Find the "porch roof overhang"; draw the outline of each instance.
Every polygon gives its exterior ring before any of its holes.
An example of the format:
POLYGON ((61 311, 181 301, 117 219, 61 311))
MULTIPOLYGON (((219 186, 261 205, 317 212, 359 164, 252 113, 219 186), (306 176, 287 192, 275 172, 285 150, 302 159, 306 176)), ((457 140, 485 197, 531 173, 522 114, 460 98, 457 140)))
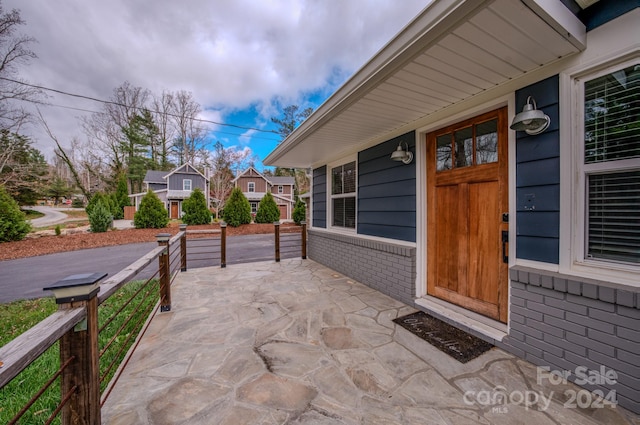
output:
POLYGON ((380 142, 416 128, 427 117, 507 83, 586 48, 586 28, 559 0, 435 0, 329 98, 264 159, 265 165, 306 168, 340 159, 375 141, 380 142))

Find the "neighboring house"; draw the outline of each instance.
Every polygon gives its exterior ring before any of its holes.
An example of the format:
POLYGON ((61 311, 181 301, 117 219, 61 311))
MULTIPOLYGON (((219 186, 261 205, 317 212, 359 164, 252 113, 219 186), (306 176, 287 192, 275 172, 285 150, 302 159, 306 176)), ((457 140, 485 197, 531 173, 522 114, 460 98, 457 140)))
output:
POLYGON ((187 163, 171 171, 162 171, 148 170, 143 181, 146 191, 141 193, 129 195, 137 210, 142 198, 150 188, 154 192, 155 192, 164 204, 168 211, 170 219, 179 219, 182 215, 182 202, 189 197, 195 188, 199 188, 203 191, 208 206, 209 204, 209 183, 206 177, 201 173, 192 165, 187 163))
POLYGON ((266 176, 259 172, 254 167, 250 167, 233 179, 234 187, 239 187, 251 205, 251 212, 254 216, 258 209, 260 201, 268 191, 273 195, 274 199, 280 210, 280 221, 291 221, 295 202, 294 197, 295 177, 266 176))
MULTIPOLYGON (((590 379, 595 385, 582 384, 612 397, 628 409, 640 414, 640 14, 639 1, 507 0, 435 0, 280 144, 263 162, 283 167, 313 168, 308 256, 407 304, 443 319, 537 365, 571 373, 569 380, 580 378, 579 371, 615 372, 614 379, 590 379), (529 100, 542 111, 539 130, 515 131, 510 127, 529 100)), ((520 127, 528 124, 518 116, 520 127)))

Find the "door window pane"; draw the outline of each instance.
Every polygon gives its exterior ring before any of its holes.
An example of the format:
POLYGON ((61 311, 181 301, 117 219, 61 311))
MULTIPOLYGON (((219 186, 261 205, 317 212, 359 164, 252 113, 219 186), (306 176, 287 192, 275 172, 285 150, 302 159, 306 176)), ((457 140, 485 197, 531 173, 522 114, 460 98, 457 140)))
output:
POLYGON ((451 136, 450 134, 446 134, 437 137, 436 148, 436 163, 437 171, 450 170, 452 167, 452 157, 451 136))
POLYGON ((475 125, 476 133, 476 165, 498 162, 497 139, 498 141, 497 126, 497 120, 493 120, 475 125))
POLYGON ((473 137, 472 128, 470 127, 454 132, 455 144, 455 168, 473 165, 473 137))

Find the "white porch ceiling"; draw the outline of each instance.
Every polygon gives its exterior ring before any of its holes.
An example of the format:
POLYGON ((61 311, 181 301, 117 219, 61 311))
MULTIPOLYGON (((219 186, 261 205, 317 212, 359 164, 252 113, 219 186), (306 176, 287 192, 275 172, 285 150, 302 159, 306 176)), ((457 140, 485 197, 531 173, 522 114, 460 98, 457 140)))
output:
POLYGON ((447 107, 464 101, 539 68, 585 49, 586 29, 558 0, 499 0, 491 1, 469 0, 435 0, 347 82, 340 88, 266 158, 264 162, 269 165, 306 168, 316 163, 328 162, 356 149, 447 107))

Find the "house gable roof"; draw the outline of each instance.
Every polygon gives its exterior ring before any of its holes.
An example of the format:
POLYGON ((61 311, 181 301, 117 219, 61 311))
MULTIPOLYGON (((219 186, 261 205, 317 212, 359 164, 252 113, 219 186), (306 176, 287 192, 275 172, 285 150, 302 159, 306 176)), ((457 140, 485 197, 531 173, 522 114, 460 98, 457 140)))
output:
POLYGON ((267 165, 305 168, 332 162, 361 149, 418 128, 452 107, 498 89, 547 65, 586 49, 586 29, 576 16, 558 0, 435 0, 284 140, 263 162, 267 165))
POLYGON ((241 178, 244 177, 256 177, 261 178, 269 182, 268 178, 258 171, 253 167, 249 167, 235 177, 232 181, 235 182, 241 178))
POLYGON ((271 176, 270 175, 269 180, 273 185, 291 185, 291 186, 295 185, 295 178, 290 176, 271 176))
POLYGON ((186 163, 176 168, 167 174, 166 173, 165 178, 169 178, 172 175, 178 172, 184 172, 190 174, 197 174, 204 178, 206 181, 207 177, 204 174, 200 173, 193 165, 189 163, 186 163))
POLYGON ((143 180, 144 183, 162 183, 162 184, 166 183, 165 176, 167 173, 166 171, 148 170, 147 169, 145 176, 143 180))

